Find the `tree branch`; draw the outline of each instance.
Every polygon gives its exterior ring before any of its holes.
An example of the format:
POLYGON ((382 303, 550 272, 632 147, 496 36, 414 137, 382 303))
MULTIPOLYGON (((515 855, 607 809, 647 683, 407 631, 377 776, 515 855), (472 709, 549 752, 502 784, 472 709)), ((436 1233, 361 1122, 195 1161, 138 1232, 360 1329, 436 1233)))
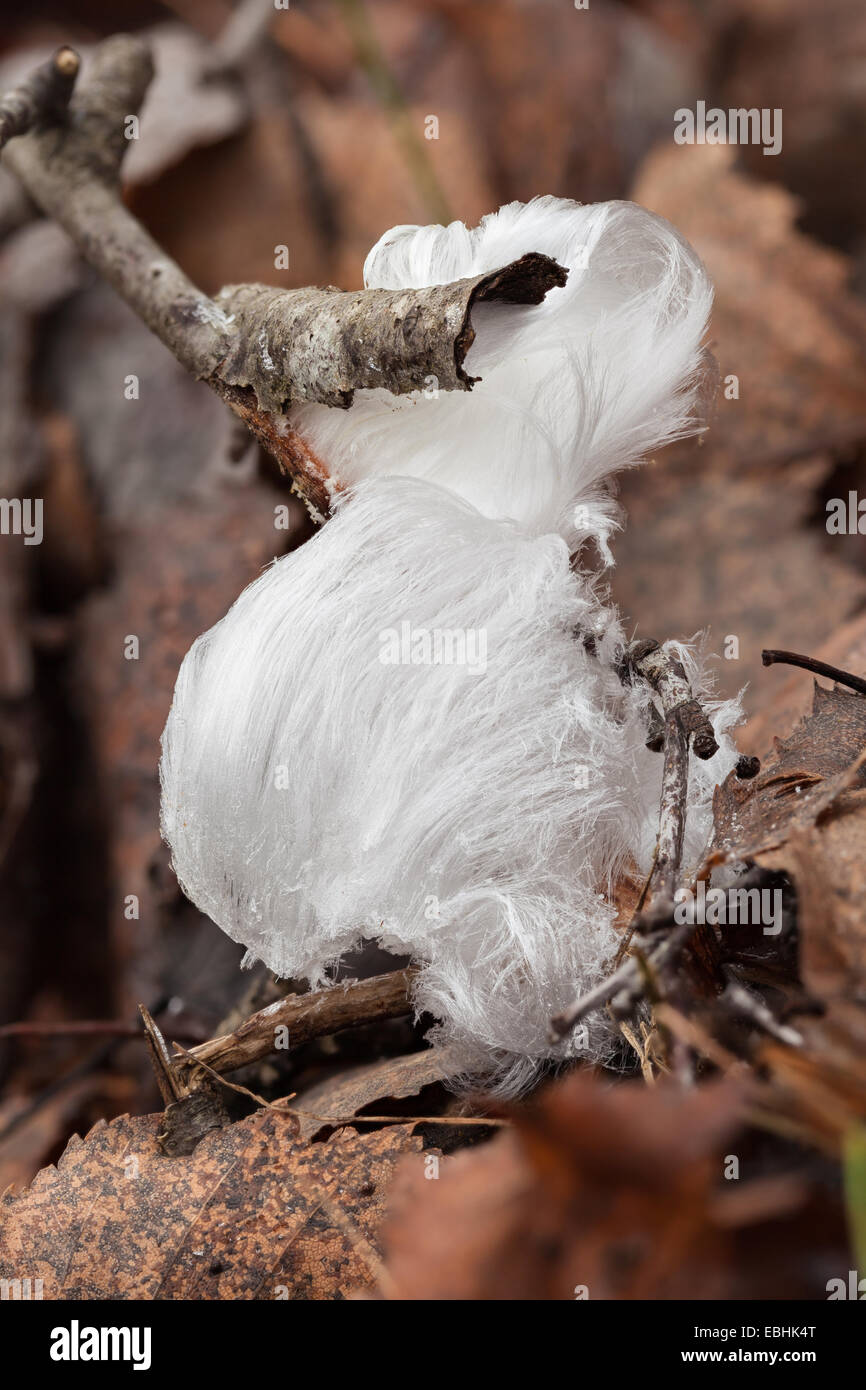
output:
POLYGON ((307 401, 345 409, 351 407, 354 390, 383 388, 394 394, 411 393, 433 376, 439 390, 469 390, 478 379, 467 374, 463 362, 475 336, 470 314, 475 302, 496 300, 528 304, 539 304, 553 285, 564 285, 567 273, 547 256, 531 253, 495 272, 421 289, 344 291, 332 288, 282 291, 262 284, 223 288, 216 299, 234 327, 233 348, 219 375, 228 385, 253 387, 260 408, 277 412, 293 401, 307 401))
MULTIPOLYGON (((474 382, 462 365, 474 337, 470 310, 480 299, 537 305, 552 287, 564 285, 568 272, 549 258, 532 253, 496 272, 447 285, 416 290, 342 292, 333 288, 283 291, 261 285, 230 286, 213 300, 201 292, 124 206, 119 191, 120 166, 126 146, 126 121, 138 111, 152 75, 152 55, 141 38, 120 35, 101 43, 69 104, 68 119, 41 128, 36 121, 57 112, 45 93, 55 91, 60 80, 39 69, 18 92, 0 103, 0 132, 4 110, 10 125, 3 160, 39 207, 65 229, 87 262, 100 272, 186 369, 213 388, 294 480, 296 489, 319 520, 328 513, 339 483, 282 415, 289 402, 307 400, 348 409, 355 390, 377 386, 399 394, 421 389, 432 376, 441 390, 470 390, 474 382)), ((66 76, 70 91, 75 74, 71 68, 66 76)))
POLYGON ((706 760, 714 756, 719 749, 711 723, 693 694, 681 662, 673 656, 668 646, 651 639, 634 643, 625 653, 623 665, 629 679, 635 674, 645 680, 659 696, 665 718, 676 710, 686 734, 692 736, 692 749, 698 758, 706 760))
POLYGON ((784 664, 797 667, 832 680, 838 684, 845 686, 862 694, 866 694, 866 680, 850 673, 806 655, 782 650, 767 649, 762 651, 762 664, 767 667, 777 664, 784 664))
POLYGON ((172 1073, 183 1084, 193 1085, 194 1062, 201 1062, 221 1075, 259 1060, 276 1050, 277 1028, 287 1028, 289 1047, 347 1028, 356 1027, 379 1020, 404 1016, 412 1012, 412 989, 417 971, 412 967, 345 985, 339 985, 302 995, 290 995, 254 1014, 233 1031, 192 1048, 182 1056, 171 1058, 172 1073))
POLYGON ((647 682, 659 698, 662 708, 662 717, 652 704, 657 727, 650 732, 653 744, 661 727, 664 756, 657 845, 651 872, 629 929, 629 939, 636 934, 640 944, 607 979, 576 1000, 564 1011, 550 1020, 550 1037, 553 1042, 567 1035, 586 1015, 609 1004, 614 1017, 625 1018, 648 990, 655 990, 658 976, 672 963, 696 929, 696 924, 682 924, 671 931, 676 891, 680 880, 687 804, 690 741, 697 757, 710 759, 718 749, 712 725, 693 694, 682 665, 666 646, 648 638, 626 648, 618 667, 621 680, 631 683, 635 676, 647 682))
POLYGON ((50 60, 37 67, 24 83, 4 95, 0 103, 0 149, 13 137, 19 136, 45 122, 57 122, 62 116, 71 96, 79 67, 79 55, 70 47, 60 47, 50 60))

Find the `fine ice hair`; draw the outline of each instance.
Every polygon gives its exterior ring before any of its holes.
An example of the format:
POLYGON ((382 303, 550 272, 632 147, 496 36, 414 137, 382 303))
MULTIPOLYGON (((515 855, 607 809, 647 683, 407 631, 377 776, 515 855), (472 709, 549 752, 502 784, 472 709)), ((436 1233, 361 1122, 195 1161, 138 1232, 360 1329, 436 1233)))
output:
POLYGON ((402 226, 387 232, 368 255, 364 279, 370 287, 394 288, 438 284, 494 270, 532 250, 548 254, 569 270, 566 286, 551 290, 540 306, 477 305, 472 314, 477 336, 467 358, 467 371, 482 378, 470 392, 438 391, 434 383, 408 396, 396 397, 384 390, 360 391, 348 412, 305 404, 290 411, 290 421, 328 466, 335 489, 370 476, 409 475, 435 481, 473 503, 485 516, 518 520, 535 535, 558 531, 571 544, 592 532, 604 548, 618 520, 604 486, 615 473, 638 462, 663 445, 701 427, 703 340, 712 299, 711 283, 697 255, 668 221, 632 203, 621 201, 584 205, 553 197, 539 197, 526 204, 510 203, 469 229, 460 221, 444 226, 402 226))
MULTIPOLYGON (((185 657, 162 742, 162 827, 179 881, 191 900, 275 973, 322 983, 330 966, 365 937, 422 964, 416 1004, 441 1020, 442 1035, 458 1046, 465 1071, 510 1094, 529 1083, 544 1059, 579 1052, 602 1060, 609 1055, 612 1035, 599 1017, 558 1049, 547 1042, 548 1018, 607 969, 618 944, 608 893, 623 867, 649 865, 662 759, 646 749, 640 690, 623 687, 610 665, 623 633, 591 577, 574 572, 562 537, 529 535, 513 523, 489 520, 453 493, 421 479, 384 478, 361 483, 319 535, 266 570, 185 657), (382 661, 382 634, 407 622, 411 632, 485 632, 485 669, 431 660, 382 661), (597 636, 596 655, 574 638, 578 624, 597 636)), ((694 786, 687 850, 696 857, 708 833, 711 784, 731 766, 733 749, 723 738, 723 748, 694 786)), ((726 707, 716 724, 722 733, 734 714, 726 707)))

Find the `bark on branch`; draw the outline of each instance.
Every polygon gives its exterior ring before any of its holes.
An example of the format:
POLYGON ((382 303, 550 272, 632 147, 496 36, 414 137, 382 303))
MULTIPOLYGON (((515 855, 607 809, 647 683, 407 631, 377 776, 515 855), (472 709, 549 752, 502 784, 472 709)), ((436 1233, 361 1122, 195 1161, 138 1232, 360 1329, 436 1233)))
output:
MULTIPOLYGON (((0 144, 6 115, 8 143, 1 157, 36 204, 65 229, 85 259, 104 277, 186 368, 216 391, 294 480, 297 490, 319 518, 328 514, 335 485, 327 469, 281 415, 289 401, 308 400, 348 408, 355 390, 378 385, 398 394, 422 388, 432 375, 441 390, 471 389, 473 382, 463 364, 473 338, 471 307, 481 299, 538 305, 552 287, 564 285, 567 271, 545 256, 532 253, 493 273, 443 286, 416 290, 343 292, 333 288, 284 291, 260 285, 230 286, 213 300, 201 292, 124 206, 118 189, 128 117, 137 113, 153 73, 150 50, 140 38, 120 35, 101 43, 71 99, 65 119, 58 119, 54 96, 63 84, 40 69, 15 94, 0 102, 0 144)), ((63 59, 70 92, 78 63, 63 59)))
POLYGON ((259 1060, 276 1050, 277 1029, 287 1028, 290 1048, 340 1030, 409 1014, 413 1011, 412 990, 416 972, 412 967, 343 986, 339 985, 302 995, 291 995, 252 1015, 234 1031, 192 1048, 184 1055, 170 1058, 173 1075, 190 1087, 194 1086, 196 1069, 191 1063, 201 1062, 221 1075, 259 1060))
POLYGON ((23 134, 42 123, 55 122, 61 119, 71 96, 79 67, 79 55, 70 47, 62 47, 56 51, 50 60, 36 68, 22 84, 4 95, 0 101, 0 149, 12 138, 23 134))
MULTIPOLYGON (((622 681, 631 683, 635 676, 649 684, 662 706, 661 716, 653 705, 664 754, 657 847, 651 871, 622 948, 633 942, 630 952, 608 977, 550 1020, 550 1038, 553 1043, 567 1035, 584 1017, 606 1006, 615 1020, 625 1020, 645 998, 658 1001, 675 980, 683 952, 704 933, 707 947, 715 954, 714 941, 706 926, 697 920, 677 922, 674 911, 676 890, 680 884, 689 774, 689 745, 698 757, 710 758, 719 748, 710 721, 693 694, 683 667, 667 645, 648 640, 631 644, 623 653, 618 668, 622 681)), ((736 980, 729 981, 719 1006, 749 1018, 755 1025, 790 1045, 798 1045, 798 1035, 791 1029, 780 1028, 769 1009, 749 995, 736 980)), ((761 766, 756 758, 740 757, 736 774, 742 778, 754 777, 761 766)))
POLYGON ((227 287, 216 298, 235 326, 234 347, 220 374, 227 384, 253 388, 260 408, 277 412, 293 401, 308 401, 345 409, 351 406, 355 390, 383 388, 394 394, 409 394, 433 376, 438 390, 469 390, 478 379, 467 374, 463 363, 475 336, 470 313, 475 302, 496 300, 538 305, 551 287, 564 285, 568 272, 546 256, 532 252, 496 272, 420 289, 347 292, 332 288, 282 291, 262 284, 227 287))
POLYGON ((697 757, 708 759, 719 749, 711 723, 694 696, 683 667, 667 645, 645 639, 626 648, 618 668, 622 680, 630 683, 636 677, 647 682, 661 703, 661 716, 654 707, 664 755, 657 844, 653 864, 639 908, 629 928, 629 939, 635 935, 639 944, 613 974, 550 1021, 550 1035, 553 1042, 567 1035, 586 1015, 609 1004, 615 1018, 626 1018, 642 995, 655 989, 658 977, 676 958, 695 930, 695 924, 684 924, 671 931, 674 896, 680 880, 687 806, 690 744, 697 757))

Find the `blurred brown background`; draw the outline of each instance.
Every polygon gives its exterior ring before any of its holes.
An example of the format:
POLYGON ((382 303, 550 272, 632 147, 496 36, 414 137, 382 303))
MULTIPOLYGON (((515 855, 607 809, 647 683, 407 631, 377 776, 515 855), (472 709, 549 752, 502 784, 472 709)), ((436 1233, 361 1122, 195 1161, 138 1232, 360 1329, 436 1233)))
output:
MULTIPOLYGON (((622 482, 629 527, 618 541, 614 593, 637 631, 662 638, 709 629, 724 692, 749 684, 747 748, 762 753, 760 714, 785 677, 760 668, 761 646, 790 647, 865 667, 866 540, 826 533, 826 500, 865 490, 863 356, 866 333, 866 12, 857 0, 657 0, 628 4, 551 0, 292 0, 290 8, 198 0, 37 4, 0 7, 0 84, 5 88, 62 41, 87 49, 118 28, 152 31, 159 71, 125 166, 129 205, 206 292, 233 281, 359 286, 365 252, 391 224, 477 218, 504 202, 549 192, 586 201, 630 196, 672 219, 703 255, 718 290, 711 337, 724 382, 709 435, 667 453, 622 482), (783 151, 674 144, 674 111, 696 104, 783 109, 783 151), (289 270, 274 268, 277 247, 288 248, 289 270)), ((141 1001, 167 1020, 178 1039, 208 1037, 245 989, 237 949, 180 896, 158 836, 158 742, 181 657, 266 562, 311 532, 297 503, 289 532, 274 529, 274 506, 291 500, 287 482, 233 430, 219 401, 192 381, 0 172, 0 496, 44 498, 45 536, 40 547, 0 535, 0 1024, 29 1024, 31 1033, 0 1038, 0 1186, 27 1178, 97 1117, 156 1105, 140 1042, 123 1038, 141 1001), (112 1033, 50 1033, 73 1022, 117 1024, 112 1033), (139 399, 126 399, 127 377, 139 378, 139 399)))

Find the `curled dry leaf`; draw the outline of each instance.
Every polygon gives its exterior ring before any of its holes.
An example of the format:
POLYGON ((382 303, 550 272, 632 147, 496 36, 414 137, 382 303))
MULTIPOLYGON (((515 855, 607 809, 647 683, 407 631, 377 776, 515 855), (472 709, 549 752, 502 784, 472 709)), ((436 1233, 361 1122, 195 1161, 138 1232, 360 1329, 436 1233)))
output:
POLYGON ((292 1109, 300 1118, 302 1136, 310 1138, 323 1129, 349 1122, 362 1111, 375 1105, 378 1113, 380 1103, 416 1095, 424 1088, 457 1073, 457 1064, 450 1048, 442 1046, 403 1056, 387 1059, 344 1071, 302 1092, 292 1103, 292 1109))
POLYGON ((718 860, 751 860, 785 843, 793 833, 811 826, 846 790, 866 787, 866 772, 860 759, 866 749, 866 698, 836 687, 829 690, 815 684, 812 713, 784 740, 776 739, 774 752, 753 781, 739 781, 733 772, 714 795, 714 857, 718 860))
POLYGON ((156 1142, 162 1116, 126 1117, 97 1125, 84 1141, 73 1137, 57 1166, 43 1169, 25 1192, 7 1192, 0 1201, 0 1278, 42 1279, 45 1299, 180 1299, 195 1300, 340 1299, 377 1286, 381 1279, 378 1248, 384 1189, 399 1156, 422 1149, 410 1126, 395 1126, 366 1135, 344 1134, 328 1143, 309 1145, 293 1139, 285 1118, 263 1111, 207 1136, 190 1157, 166 1158, 156 1142))
POLYGON ((799 977, 813 1003, 813 1013, 795 1019, 804 1044, 797 1052, 769 1043, 755 1059, 766 1067, 779 1099, 779 1112, 806 1129, 814 1140, 837 1152, 850 1129, 866 1120, 866 1080, 861 1062, 866 1039, 866 942, 862 906, 866 892, 866 697, 837 687, 827 689, 814 684, 813 709, 785 740, 776 740, 774 752, 751 784, 730 779, 715 793, 715 849, 722 860, 747 862, 788 877, 795 889, 799 977))
MULTIPOLYGON (((775 1258, 797 1232, 787 1218, 810 1222, 815 1198, 808 1186, 737 1184, 740 1201, 732 1205, 723 1180, 725 1143, 743 1153, 737 1135, 742 1098, 730 1082, 709 1083, 689 1093, 663 1084, 651 1090, 636 1083, 611 1088, 582 1073, 551 1087, 538 1103, 514 1111, 515 1129, 488 1144, 441 1160, 440 1180, 427 1183, 419 1170, 402 1169, 395 1183, 393 1210, 385 1231, 388 1270, 398 1297, 413 1299, 602 1299, 742 1297, 763 1277, 761 1246, 772 1232, 775 1258)), ((838 1214, 813 1239, 814 1297, 825 1261, 831 1273, 834 1257, 824 1254, 828 1244, 842 1240, 838 1214)), ((775 1275, 778 1297, 808 1291, 788 1272, 775 1275)))
POLYGON ((800 950, 800 972, 804 985, 822 1001, 860 998, 866 983, 866 931, 863 924, 862 904, 866 887, 866 697, 836 686, 829 689, 814 684, 813 709, 785 740, 776 740, 774 752, 752 783, 737 782, 732 776, 717 790, 714 805, 716 856, 726 861, 746 861, 789 875, 796 889, 800 950))

